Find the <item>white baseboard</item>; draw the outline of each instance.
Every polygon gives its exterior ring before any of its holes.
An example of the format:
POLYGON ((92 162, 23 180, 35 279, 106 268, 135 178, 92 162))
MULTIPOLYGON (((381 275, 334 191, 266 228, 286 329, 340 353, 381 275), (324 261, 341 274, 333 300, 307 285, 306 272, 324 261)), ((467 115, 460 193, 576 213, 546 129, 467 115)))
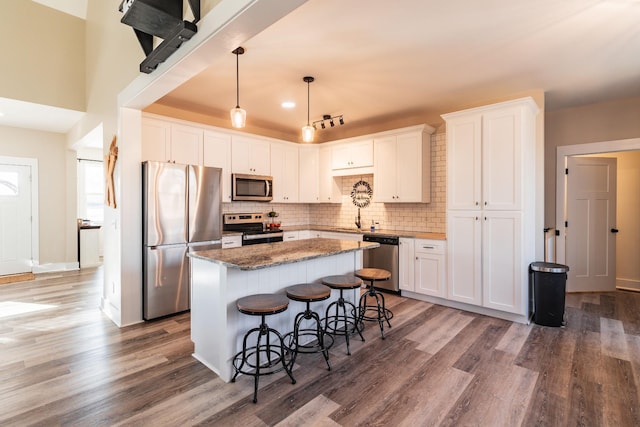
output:
POLYGON ((79 262, 71 262, 69 263, 51 263, 36 265, 32 266, 32 271, 34 274, 43 273, 65 271, 71 271, 79 269, 79 262))

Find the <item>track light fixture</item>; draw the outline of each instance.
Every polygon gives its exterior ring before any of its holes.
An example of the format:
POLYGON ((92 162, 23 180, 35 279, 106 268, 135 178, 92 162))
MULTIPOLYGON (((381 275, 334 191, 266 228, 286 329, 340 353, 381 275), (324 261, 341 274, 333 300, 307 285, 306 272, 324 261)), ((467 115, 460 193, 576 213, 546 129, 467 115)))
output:
POLYGON ((231 52, 236 55, 236 89, 237 100, 236 107, 230 110, 231 121, 233 128, 244 128, 246 121, 246 110, 240 108, 239 103, 239 62, 238 57, 245 52, 244 48, 239 47, 231 52))
POLYGON ((313 122, 313 126, 315 130, 316 124, 320 124, 321 129, 325 129, 326 128, 325 121, 328 121, 330 127, 334 127, 335 125, 335 120, 338 120, 339 125, 344 125, 344 120, 342 115, 333 116, 326 114, 324 114, 322 119, 313 122))
POLYGON ((315 121, 313 126, 310 125, 309 117, 310 107, 310 83, 314 81, 314 77, 308 76, 303 77, 303 81, 307 83, 308 89, 308 99, 307 120, 307 124, 302 129, 302 138, 304 142, 313 142, 315 127, 315 121))

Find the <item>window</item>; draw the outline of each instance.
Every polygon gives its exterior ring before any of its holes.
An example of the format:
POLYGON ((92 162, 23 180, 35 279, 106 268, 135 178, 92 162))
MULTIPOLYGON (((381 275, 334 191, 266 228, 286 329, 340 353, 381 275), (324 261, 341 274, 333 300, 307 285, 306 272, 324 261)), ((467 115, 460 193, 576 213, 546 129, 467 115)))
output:
POLYGON ((87 160, 79 159, 78 164, 78 218, 87 219, 93 222, 102 223, 103 219, 104 191, 104 174, 102 161, 87 160))

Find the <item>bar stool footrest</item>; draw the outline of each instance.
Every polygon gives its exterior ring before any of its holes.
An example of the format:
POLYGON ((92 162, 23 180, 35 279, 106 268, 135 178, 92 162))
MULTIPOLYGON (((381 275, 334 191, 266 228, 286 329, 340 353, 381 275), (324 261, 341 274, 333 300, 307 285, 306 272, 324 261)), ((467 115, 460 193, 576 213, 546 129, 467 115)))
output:
MULTIPOLYGON (((259 375, 268 375, 274 374, 280 372, 285 369, 283 365, 283 359, 284 355, 280 353, 279 348, 272 346, 268 349, 267 345, 262 345, 258 348, 257 346, 248 347, 245 352, 241 351, 236 354, 233 359, 233 365, 235 372, 245 375, 256 376, 259 374, 256 373, 257 367, 255 361, 255 357, 259 351, 261 363, 259 375), (271 358, 267 357, 269 352, 271 358)), ((285 357, 285 365, 288 363, 285 357)))

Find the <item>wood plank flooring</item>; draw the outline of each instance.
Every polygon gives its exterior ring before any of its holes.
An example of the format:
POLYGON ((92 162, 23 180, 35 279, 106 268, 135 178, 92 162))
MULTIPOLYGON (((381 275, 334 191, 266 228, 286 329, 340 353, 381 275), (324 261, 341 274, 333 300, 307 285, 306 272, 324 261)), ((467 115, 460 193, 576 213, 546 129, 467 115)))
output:
POLYGON ((192 357, 188 313, 119 329, 98 310, 102 277, 100 268, 57 274, 38 275, 33 281, 3 285, 0 289, 0 426, 176 426, 199 425, 226 426, 551 426, 640 426, 640 294, 618 291, 612 293, 567 295, 566 328, 523 325, 391 295, 386 300, 395 313, 391 328, 385 328, 386 340, 382 340, 376 324, 367 322, 364 342, 355 337, 351 340, 352 356, 347 356, 343 337, 338 337, 331 351, 332 371, 327 370, 321 355, 300 355, 294 372, 297 382, 294 386, 283 373, 261 379, 258 405, 252 403, 253 379, 244 377, 228 385, 192 357))

